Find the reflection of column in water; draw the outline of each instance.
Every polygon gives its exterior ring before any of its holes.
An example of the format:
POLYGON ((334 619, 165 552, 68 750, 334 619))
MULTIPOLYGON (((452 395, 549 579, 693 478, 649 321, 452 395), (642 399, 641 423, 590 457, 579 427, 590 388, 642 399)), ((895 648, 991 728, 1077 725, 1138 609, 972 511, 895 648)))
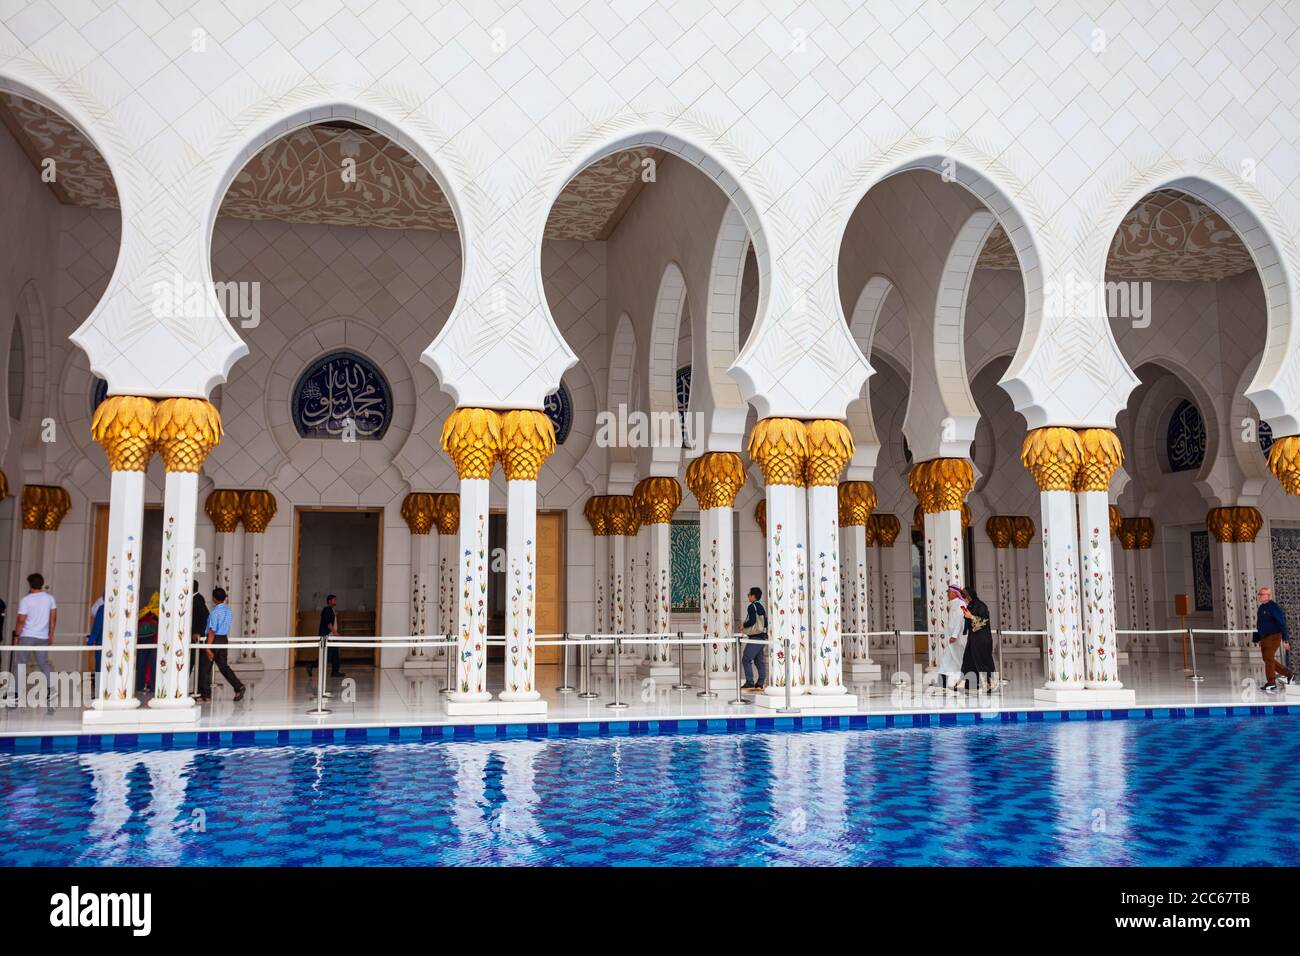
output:
POLYGON ((1132 738, 1140 723, 1128 721, 1102 721, 1086 723, 1083 728, 1089 749, 1087 764, 1093 771, 1093 786, 1096 797, 1094 806, 1089 809, 1088 831, 1098 842, 1098 847, 1105 849, 1106 857, 1094 861, 1100 864, 1129 862, 1126 852, 1134 844, 1128 823, 1128 808, 1134 804, 1130 799, 1128 780, 1128 757, 1130 749, 1135 743, 1132 738))
POLYGON ((767 842, 769 846, 769 864, 799 864, 805 861, 809 827, 813 825, 818 810, 813 792, 809 787, 809 742, 816 737, 797 733, 777 733, 765 737, 772 765, 771 788, 771 815, 767 842))
POLYGON ((178 818, 185 801, 185 772, 191 761, 192 753, 185 750, 152 752, 144 755, 151 785, 152 797, 148 813, 149 831, 147 838, 151 865, 175 865, 181 862, 184 852, 183 832, 188 832, 188 821, 178 818))
POLYGON ((938 830, 938 842, 942 848, 942 858, 926 860, 928 864, 963 865, 973 862, 969 856, 975 849, 973 843, 988 832, 980 819, 981 808, 974 805, 970 761, 972 748, 977 746, 976 734, 981 732, 968 728, 938 728, 930 731, 930 759, 931 801, 935 808, 934 821, 938 830))
POLYGON ((451 823, 458 835, 457 852, 444 862, 461 864, 490 862, 482 858, 478 844, 488 844, 490 835, 485 822, 484 807, 486 802, 485 775, 488 759, 492 751, 486 745, 466 743, 450 745, 455 748, 450 755, 454 769, 455 788, 451 798, 451 823))
POLYGON ((80 767, 90 772, 93 797, 87 834, 87 840, 82 857, 84 861, 102 865, 113 865, 124 860, 127 847, 122 832, 132 813, 128 800, 128 774, 141 758, 138 754, 100 753, 80 755, 80 767))
POLYGON ((536 787, 536 762, 549 745, 545 741, 518 740, 498 745, 497 749, 503 763, 503 798, 499 813, 499 847, 502 865, 534 865, 540 862, 537 849, 543 841, 543 833, 535 814, 538 803, 536 787))
POLYGON ((811 779, 815 782, 815 810, 810 810, 809 829, 815 836, 820 853, 818 859, 808 862, 820 865, 839 865, 853 862, 840 849, 846 848, 848 825, 847 804, 848 796, 845 777, 849 734, 842 732, 830 732, 818 735, 803 735, 811 747, 814 765, 814 773, 811 779))
POLYGON ((1052 862, 1067 865, 1087 865, 1101 862, 1101 845, 1093 828, 1097 810, 1110 811, 1100 807, 1094 790, 1090 763, 1094 756, 1088 737, 1092 724, 1059 723, 1050 729, 1048 738, 1052 754, 1052 801, 1055 806, 1056 831, 1054 835, 1058 848, 1053 854, 1052 862))

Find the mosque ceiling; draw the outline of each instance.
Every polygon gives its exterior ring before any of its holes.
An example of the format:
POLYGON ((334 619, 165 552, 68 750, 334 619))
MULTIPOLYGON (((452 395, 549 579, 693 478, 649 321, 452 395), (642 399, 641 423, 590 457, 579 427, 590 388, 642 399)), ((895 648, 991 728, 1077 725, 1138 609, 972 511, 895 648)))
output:
MULTIPOLYGON (((236 218, 401 229, 455 230, 455 217, 443 190, 414 157, 380 133, 349 123, 327 123, 301 129, 267 145, 235 176, 219 214, 236 218), (356 171, 355 180, 341 174, 345 168, 356 171)), ((1152 193, 1131 210, 1114 237, 1108 260, 1108 275, 1154 280, 1213 280, 1243 273, 1255 267, 1248 252, 1231 227, 1208 207, 1184 193, 1166 190, 1152 193)), ((118 208, 117 194, 109 170, 98 150, 75 126, 31 100, 0 93, 0 118, 40 171, 54 161, 50 187, 61 203, 98 208, 118 208)), ((552 208, 545 234, 551 239, 606 240, 643 188, 642 173, 646 159, 664 160, 660 151, 647 147, 615 153, 588 166, 566 186, 552 208)), ((1018 269, 1018 261, 1005 232, 998 226, 988 239, 977 263, 982 269, 1018 269)))

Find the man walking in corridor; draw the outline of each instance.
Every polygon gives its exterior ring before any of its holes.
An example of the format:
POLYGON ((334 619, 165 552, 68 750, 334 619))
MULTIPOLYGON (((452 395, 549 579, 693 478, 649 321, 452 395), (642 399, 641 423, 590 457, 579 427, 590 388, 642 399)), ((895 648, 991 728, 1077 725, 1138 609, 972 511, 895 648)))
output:
POLYGON ((1293 676, 1292 671, 1278 659, 1278 653, 1284 644, 1289 649, 1290 641, 1286 626, 1285 611, 1272 599, 1271 588, 1261 587, 1258 591, 1257 627, 1253 640, 1259 644, 1265 667, 1266 682, 1262 690, 1271 694, 1277 694, 1277 678, 1281 673, 1285 683, 1290 684, 1293 676))

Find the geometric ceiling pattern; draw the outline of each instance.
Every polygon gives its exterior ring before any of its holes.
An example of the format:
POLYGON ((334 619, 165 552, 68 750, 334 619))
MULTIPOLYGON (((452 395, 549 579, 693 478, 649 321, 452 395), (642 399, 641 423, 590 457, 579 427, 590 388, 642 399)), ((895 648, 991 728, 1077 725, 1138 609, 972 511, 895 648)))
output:
MULTIPOLYGON (((456 230, 455 218, 442 190, 415 157, 380 133, 346 122, 327 122, 303 128, 267 144, 235 177, 218 214, 235 218, 400 229, 456 230)), ((1206 205, 1174 189, 1151 192, 1127 214, 1113 240, 1107 263, 1107 275, 1131 279, 1189 281, 1222 279, 1254 269, 1254 262, 1233 229, 1206 205)), ((52 158, 55 177, 48 184, 61 203, 101 208, 118 208, 116 189, 102 156, 75 126, 35 102, 6 93, 0 95, 0 118, 39 170, 52 158)), ((671 162, 655 148, 643 147, 613 154, 586 167, 566 186, 552 208, 545 232, 547 239, 606 240, 643 189, 647 161, 671 162)), ((977 268, 1019 270, 1019 263, 1005 231, 995 226, 977 260, 977 268)))
MULTIPOLYGON (((1235 231, 1211 209, 1194 198, 1175 190, 1160 190, 1151 193, 1131 209, 1116 232, 1108 254, 1107 275, 1127 279, 1189 281, 1222 279, 1252 270, 1255 264, 1235 231)), ((1018 260, 1005 232, 998 225, 990 235, 977 262, 978 268, 1019 270, 1018 260)))

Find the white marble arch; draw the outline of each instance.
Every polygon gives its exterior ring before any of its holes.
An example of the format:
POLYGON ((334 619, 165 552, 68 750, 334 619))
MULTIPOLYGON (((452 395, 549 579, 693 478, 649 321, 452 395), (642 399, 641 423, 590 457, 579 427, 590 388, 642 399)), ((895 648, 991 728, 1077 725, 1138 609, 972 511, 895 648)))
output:
POLYGON ((1208 501, 1218 496, 1208 480, 1218 461, 1220 444, 1221 414, 1208 388, 1187 368, 1166 358, 1145 361, 1137 370, 1140 376, 1143 369, 1153 368, 1165 373, 1142 392, 1139 405, 1131 410, 1129 443, 1125 448, 1125 465, 1128 473, 1146 494, 1158 490, 1167 473, 1164 444, 1167 427, 1173 410, 1185 396, 1190 396, 1202 416, 1206 428, 1207 442, 1204 461, 1192 479, 1197 489, 1208 501))
POLYGON ((930 343, 913 343, 913 366, 912 387, 903 428, 916 462, 942 457, 968 458, 979 414, 971 389, 965 361, 965 322, 967 301, 979 254, 998 222, 993 212, 986 208, 972 212, 958 231, 945 260, 936 296, 930 343), (936 390, 929 395, 922 391, 931 383, 936 390))
MULTIPOLYGON (((455 180, 433 142, 443 142, 421 117, 405 111, 399 121, 395 113, 374 102, 366 105, 333 98, 317 98, 307 90, 304 101, 279 110, 272 117, 261 111, 233 116, 224 135, 211 145, 215 158, 209 163, 216 176, 205 206, 201 228, 202 249, 196 277, 210 290, 213 282, 211 248, 219 210, 233 179, 266 145, 305 127, 332 120, 346 120, 366 127, 385 136, 409 152, 434 179, 445 196, 457 223, 461 246, 461 277, 457 298, 445 325, 421 358, 434 370, 444 388, 455 397, 447 382, 453 371, 439 362, 438 342, 447 334, 457 314, 466 308, 471 232, 455 180)), ((221 360, 217 367, 208 369, 200 397, 205 397, 212 387, 227 379, 235 362, 249 351, 222 310, 214 292, 209 297, 209 314, 202 321, 212 326, 204 331, 213 343, 211 358, 221 360), (222 353, 217 341, 227 336, 233 337, 222 353)), ((182 390, 172 394, 191 394, 182 390)))
MULTIPOLYGON (((625 311, 617 319, 611 341, 608 369, 607 395, 605 408, 616 426, 636 409, 634 386, 637 346, 634 328, 630 317, 625 311)), ((606 494, 624 493, 615 486, 619 482, 630 482, 635 473, 634 451, 621 441, 611 441, 606 448, 608 465, 606 494)))
POLYGON ((640 450, 644 474, 675 476, 679 469, 683 440, 677 409, 675 387, 678 343, 683 316, 690 316, 685 277, 677 262, 669 261, 664 268, 657 292, 648 335, 645 408, 650 414, 651 443, 640 450), (660 421, 670 423, 667 433, 659 426, 660 421))
POLYGON ((707 304, 702 328, 692 329, 690 358, 692 371, 690 412, 699 414, 704 426, 703 436, 694 436, 693 455, 719 451, 739 452, 745 439, 745 420, 749 409, 737 382, 727 371, 738 355, 741 318, 742 285, 746 260, 751 243, 743 218, 734 202, 728 204, 719 228, 711 265, 707 304))
MULTIPOLYGON (((877 151, 849 170, 821 221, 823 230, 833 230, 834 239, 825 246, 834 250, 829 273, 832 306, 843 320, 843 305, 838 294, 843 244, 851 217, 871 189, 892 176, 914 170, 927 170, 965 188, 981 202, 1007 234, 1020 264, 1025 298, 1025 313, 1019 344, 1002 385, 1033 428, 1069 417, 1059 395, 1053 394, 1053 363, 1039 361, 1037 369, 1032 366, 1049 334, 1068 332, 1085 343, 1091 342, 1086 330, 1070 326, 1063 316, 1049 327, 1044 324, 1045 242, 1051 238, 1049 221, 1026 186, 994 156, 989 156, 969 142, 922 136, 911 136, 877 151)), ((871 374, 870 364, 862 359, 861 373, 864 378, 871 374)), ((845 366, 841 374, 855 378, 858 373, 845 366)), ((1124 364, 1116 348, 1113 359, 1124 364)))
MULTIPOLYGON (((872 412, 869 390, 864 382, 860 396, 849 403, 846 410, 847 423, 854 440, 854 454, 846 470, 844 480, 873 481, 875 468, 880 453, 881 443, 872 412)), ((888 277, 875 273, 868 280, 858 297, 849 321, 850 333, 864 356, 872 356, 876 329, 888 297, 903 295, 888 277)))
POLYGON ((1252 402, 1246 396, 1245 391, 1256 376, 1262 357, 1262 353, 1248 363, 1231 393, 1232 399, 1224 430, 1235 463, 1241 474, 1241 486, 1236 501, 1224 503, 1251 505, 1256 503, 1270 479, 1266 453, 1261 450, 1258 439, 1259 420, 1252 402))
POLYGON ((1147 167, 1112 195, 1085 241, 1088 267, 1103 277, 1111 242, 1125 215, 1150 192, 1170 188, 1190 195, 1215 211, 1235 230, 1252 257, 1264 291, 1267 319, 1263 356, 1255 376, 1244 392, 1263 419, 1269 421, 1276 437, 1300 434, 1300 324, 1295 316, 1296 276, 1300 274, 1300 245, 1270 201, 1238 173, 1210 162, 1170 160, 1147 167))
POLYGON ((46 444, 40 440, 44 421, 50 410, 48 386, 50 379, 50 344, 47 339, 47 315, 35 280, 27 280, 19 291, 13 323, 22 339, 24 348, 22 379, 22 415, 16 415, 13 409, 8 409, 0 428, 0 458, 4 455, 14 438, 20 443, 23 476, 9 476, 12 484, 15 478, 42 484, 46 444))

